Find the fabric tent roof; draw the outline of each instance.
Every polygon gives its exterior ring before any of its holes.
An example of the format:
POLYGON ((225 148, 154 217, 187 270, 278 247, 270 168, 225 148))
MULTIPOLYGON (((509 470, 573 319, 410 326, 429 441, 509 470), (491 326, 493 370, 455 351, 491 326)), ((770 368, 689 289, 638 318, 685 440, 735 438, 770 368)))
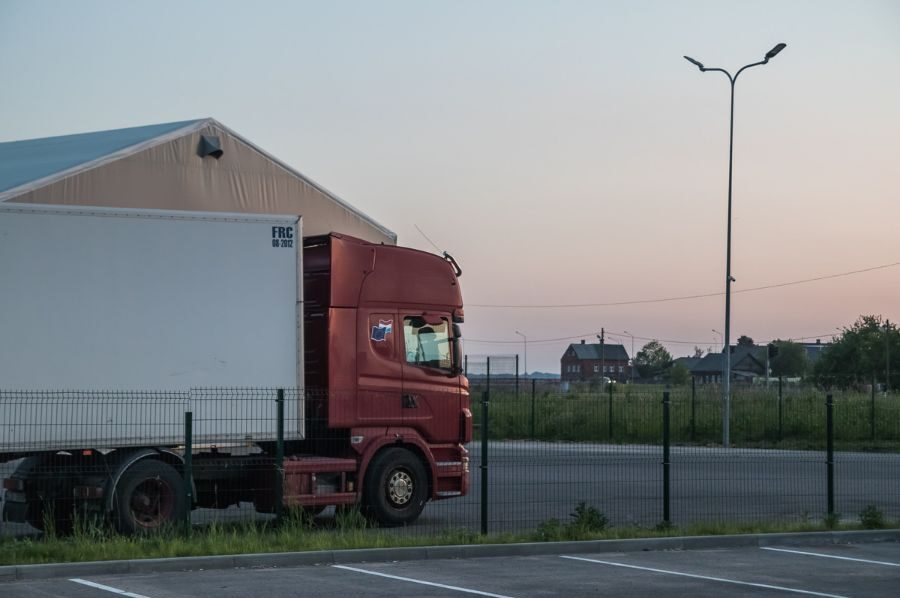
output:
POLYGON ((200 120, 190 120, 171 123, 134 127, 122 129, 0 143, 0 192, 14 191, 20 187, 54 178, 125 149, 140 145, 177 130, 196 124, 200 120))
POLYGON ((298 214, 304 217, 304 230, 307 235, 341 232, 375 242, 396 243, 396 234, 292 168, 212 118, 206 118, 122 129, 0 143, 0 201, 158 209, 260 213, 298 214), (203 135, 219 137, 224 153, 221 159, 198 156, 197 146, 203 135))

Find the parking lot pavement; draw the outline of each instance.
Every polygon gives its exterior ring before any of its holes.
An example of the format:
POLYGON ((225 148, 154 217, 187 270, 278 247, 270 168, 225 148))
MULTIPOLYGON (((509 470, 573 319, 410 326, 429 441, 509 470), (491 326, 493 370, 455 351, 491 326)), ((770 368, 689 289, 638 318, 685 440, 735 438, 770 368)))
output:
POLYGON ((795 596, 817 596, 829 598, 896 598, 900 593, 900 542, 869 544, 708 550, 662 551, 436 560, 186 572, 163 574, 92 576, 78 580, 62 579, 0 583, 0 595, 11 598, 110 598, 117 595, 135 598, 272 598, 314 596, 323 598, 374 597, 404 595, 444 597, 485 596, 497 598, 581 597, 596 596, 675 598, 795 596))

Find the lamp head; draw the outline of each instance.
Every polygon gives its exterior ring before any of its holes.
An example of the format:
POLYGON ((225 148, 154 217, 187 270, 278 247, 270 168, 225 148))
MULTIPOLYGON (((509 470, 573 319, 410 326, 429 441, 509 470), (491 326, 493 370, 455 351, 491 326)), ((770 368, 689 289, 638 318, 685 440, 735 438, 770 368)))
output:
POLYGON ((765 60, 767 61, 775 57, 779 53, 786 47, 786 43, 779 43, 766 53, 765 60))
POLYGON ((705 71, 705 68, 703 64, 696 60, 690 57, 686 56, 684 56, 685 59, 691 63, 697 66, 701 71, 705 71))

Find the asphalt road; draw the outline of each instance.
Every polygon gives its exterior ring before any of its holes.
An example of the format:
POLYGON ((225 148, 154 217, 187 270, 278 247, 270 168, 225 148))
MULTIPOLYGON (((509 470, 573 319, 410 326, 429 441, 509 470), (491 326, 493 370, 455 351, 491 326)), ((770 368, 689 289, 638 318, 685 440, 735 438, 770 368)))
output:
MULTIPOLYGON (((491 532, 532 530, 551 517, 565 521, 581 500, 605 514, 613 525, 653 526, 663 521, 663 469, 661 448, 651 446, 526 442, 491 442, 488 451, 488 527, 491 532)), ((824 452, 674 447, 670 455, 670 521, 679 525, 704 521, 724 521, 728 522, 821 520, 827 509, 827 469, 824 452)), ((845 519, 855 520, 862 509, 873 503, 889 517, 900 518, 900 454, 837 453, 835 460, 835 509, 845 519)), ((400 533, 425 533, 437 529, 458 528, 476 531, 480 529, 481 495, 480 444, 470 445, 472 487, 469 496, 430 503, 416 523, 400 533)), ((222 511, 201 510, 193 514, 197 524, 216 519, 230 521, 256 517, 251 504, 222 511)), ((0 535, 17 535, 34 530, 21 525, 0 524, 0 535)), ((327 521, 330 510, 322 518, 327 521)))
POLYGON ((133 598, 279 598, 309 596, 320 598, 422 596, 445 598, 474 595, 501 598, 533 598, 559 596, 574 598, 601 596, 679 598, 761 598, 773 596, 817 596, 829 598, 895 598, 900 584, 900 543, 837 545, 809 547, 749 548, 709 550, 645 551, 623 553, 553 554, 542 556, 413 561, 277 568, 273 567, 152 574, 105 575, 0 583, 0 593, 9 598, 110 598, 124 595, 133 598))
MULTIPOLYGON (((584 501, 604 513, 613 525, 653 526, 663 521, 663 461, 661 447, 533 442, 490 442, 488 453, 488 507, 490 531, 528 530, 551 518, 566 520, 578 502, 584 501)), ((672 447, 670 459, 670 521, 680 525, 704 521, 744 522, 821 520, 827 510, 827 466, 824 452, 684 447, 672 447)), ((835 510, 846 519, 856 519, 863 508, 872 503, 890 517, 900 517, 900 454, 837 453, 835 457, 835 510)), ((470 446, 472 465, 472 492, 466 497, 430 504, 415 527, 448 525, 479 529, 481 492, 480 445, 470 446)))

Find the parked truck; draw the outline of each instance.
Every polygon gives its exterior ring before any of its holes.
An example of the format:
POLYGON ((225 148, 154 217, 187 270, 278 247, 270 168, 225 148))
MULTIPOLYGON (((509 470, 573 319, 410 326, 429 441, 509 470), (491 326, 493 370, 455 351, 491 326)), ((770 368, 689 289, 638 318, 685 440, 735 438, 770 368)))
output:
POLYGON ((192 508, 222 508, 245 501, 268 513, 285 506, 316 511, 327 506, 357 505, 383 525, 405 525, 417 519, 427 501, 466 495, 469 469, 466 445, 473 433, 467 381, 462 370, 460 325, 464 318, 458 267, 452 258, 391 245, 378 245, 336 233, 303 239, 301 217, 268 215, 0 204, 0 461, 17 463, 4 482, 4 520, 65 527, 75 512, 107 516, 121 532, 153 530, 180 519, 192 508), (189 433, 184 424, 186 411, 197 425, 189 433))

